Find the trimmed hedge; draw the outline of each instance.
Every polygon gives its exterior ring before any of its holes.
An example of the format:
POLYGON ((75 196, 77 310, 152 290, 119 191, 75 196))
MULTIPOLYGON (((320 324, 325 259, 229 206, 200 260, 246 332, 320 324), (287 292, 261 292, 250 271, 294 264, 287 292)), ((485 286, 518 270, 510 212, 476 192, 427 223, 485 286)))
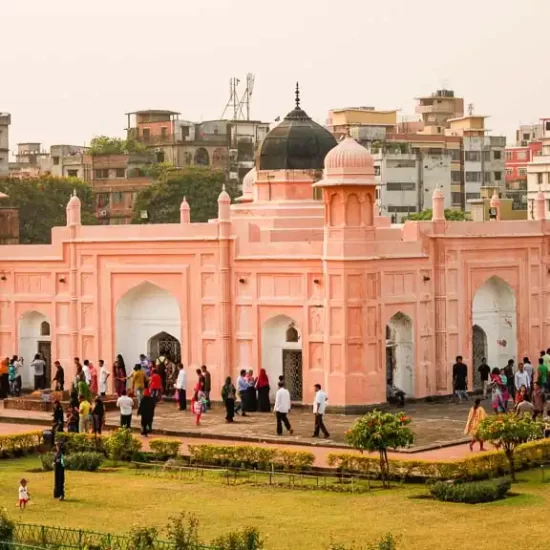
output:
MULTIPOLYGON (((95 452, 77 452, 65 456, 65 467, 67 470, 95 472, 99 468, 105 459, 103 454, 95 452)), ((53 470, 54 455, 50 453, 40 455, 40 457, 43 471, 49 471, 53 470)))
POLYGON ((161 460, 165 460, 170 458, 174 458, 178 456, 181 445, 181 441, 176 440, 166 439, 156 438, 158 439, 151 439, 149 444, 150 448, 161 460))
POLYGON ((505 498, 511 487, 511 479, 494 479, 482 481, 463 483, 459 481, 440 481, 430 484, 429 489, 431 494, 436 498, 441 501, 473 504, 491 502, 505 498))
POLYGON ((17 457, 33 453, 38 451, 42 445, 42 441, 43 433, 39 431, 30 432, 12 435, 4 435, 0 436, 0 458, 4 458, 17 457))
MULTIPOLYGON (((405 480, 415 478, 449 480, 449 479, 478 480, 507 475, 509 471, 509 463, 503 451, 489 451, 465 458, 451 461, 394 460, 390 460, 390 476, 394 479, 405 480)), ((377 478, 380 474, 379 461, 377 457, 354 455, 347 453, 331 453, 328 457, 328 464, 344 472, 357 473, 377 478)), ((519 470, 541 465, 550 462, 550 439, 542 439, 520 445, 515 452, 515 468, 519 470)))
POLYGON ((195 464, 251 468, 266 470, 275 469, 289 471, 301 471, 311 468, 314 462, 314 457, 313 453, 301 451, 292 451, 283 449, 248 446, 225 446, 204 444, 206 445, 189 445, 190 461, 195 464))
POLYGON ((88 452, 95 452, 105 454, 104 438, 100 435, 81 433, 57 432, 56 435, 56 441, 62 442, 65 454, 88 452))

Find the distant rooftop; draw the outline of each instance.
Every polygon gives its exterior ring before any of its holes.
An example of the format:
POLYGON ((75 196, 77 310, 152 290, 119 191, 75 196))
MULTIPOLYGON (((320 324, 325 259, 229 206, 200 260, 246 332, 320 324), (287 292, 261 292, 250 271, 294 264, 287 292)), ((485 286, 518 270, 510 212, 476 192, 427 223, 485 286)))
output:
POLYGON ((181 113, 175 111, 160 109, 148 109, 144 110, 141 110, 133 112, 126 113, 126 115, 132 115, 153 114, 161 114, 180 115, 181 113))
POLYGON ((365 111, 381 113, 394 113, 400 111, 400 109, 382 110, 375 109, 374 107, 364 106, 357 106, 353 107, 350 107, 331 109, 331 112, 336 112, 334 113, 349 111, 365 111))

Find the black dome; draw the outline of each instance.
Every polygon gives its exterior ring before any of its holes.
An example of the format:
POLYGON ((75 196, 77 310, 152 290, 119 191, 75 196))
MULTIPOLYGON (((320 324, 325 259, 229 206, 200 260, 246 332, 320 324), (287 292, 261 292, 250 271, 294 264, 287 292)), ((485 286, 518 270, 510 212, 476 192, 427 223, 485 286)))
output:
POLYGON ((257 160, 257 170, 322 170, 324 166, 324 158, 331 149, 337 145, 337 141, 329 131, 312 120, 299 105, 299 93, 297 89, 296 106, 284 119, 280 124, 268 133, 260 145, 257 160))

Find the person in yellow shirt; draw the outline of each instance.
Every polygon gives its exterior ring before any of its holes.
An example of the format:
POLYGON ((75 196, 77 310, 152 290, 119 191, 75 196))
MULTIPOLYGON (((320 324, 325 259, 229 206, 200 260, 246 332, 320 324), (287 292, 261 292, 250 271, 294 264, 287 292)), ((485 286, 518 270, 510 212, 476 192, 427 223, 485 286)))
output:
POLYGON ((90 429, 90 419, 91 405, 89 401, 88 402, 82 394, 79 399, 79 433, 89 433, 90 429))
POLYGON ((131 380, 131 386, 138 400, 138 407, 141 402, 143 396, 143 392, 148 381, 148 379, 145 373, 142 369, 142 365, 138 363, 135 366, 130 378, 131 380))

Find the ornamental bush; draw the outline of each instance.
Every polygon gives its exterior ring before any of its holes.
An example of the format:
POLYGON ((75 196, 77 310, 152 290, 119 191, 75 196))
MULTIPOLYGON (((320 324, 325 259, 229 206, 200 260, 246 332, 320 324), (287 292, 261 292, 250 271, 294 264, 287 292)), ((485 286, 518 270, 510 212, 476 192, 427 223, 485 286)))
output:
POLYGON ((352 428, 346 432, 346 441, 353 447, 361 452, 378 452, 380 477, 384 486, 389 485, 390 473, 388 457, 387 453, 388 449, 395 449, 409 446, 414 440, 414 435, 409 426, 412 420, 403 413, 395 414, 374 410, 356 421, 352 428))
MULTIPOLYGON (((105 459, 105 455, 97 452, 77 452, 65 456, 65 466, 66 470, 96 472, 105 459)), ((50 453, 40 455, 41 465, 43 471, 53 471, 54 454, 50 453)))
POLYGON ((92 452, 102 453, 105 454, 105 449, 104 442, 105 438, 100 435, 81 433, 57 432, 56 435, 56 441, 60 441, 63 445, 64 453, 68 455, 73 453, 92 452))
POLYGON ((131 461, 133 454, 141 449, 142 442, 132 436, 131 430, 126 428, 122 428, 112 433, 111 435, 103 439, 103 441, 106 453, 109 458, 115 461, 131 461))
POLYGON ((472 504, 488 502, 504 499, 511 488, 511 480, 507 478, 503 479, 499 479, 487 480, 479 482, 469 482, 465 483, 458 481, 454 482, 450 481, 440 481, 430 484, 429 489, 431 494, 440 501, 465 503, 472 504))
POLYGON ((543 424, 531 418, 510 413, 502 415, 492 416, 488 417, 481 422, 478 429, 478 437, 483 440, 491 443, 498 449, 502 448, 508 461, 512 478, 515 482, 515 466, 514 455, 516 448, 520 445, 529 441, 539 439, 543 436, 544 430, 543 424))
POLYGON ((152 451, 157 454, 159 459, 164 460, 177 457, 181 446, 181 442, 177 440, 162 439, 158 438, 159 439, 151 439, 150 444, 149 444, 152 451))
POLYGON ((4 435, 0 436, 0 458, 18 457, 38 451, 41 447, 43 434, 39 431, 35 431, 31 432, 12 435, 4 435))
POLYGON ((314 462, 314 454, 309 452, 251 446, 193 445, 188 446, 192 464, 211 465, 231 467, 252 468, 260 470, 269 470, 273 469, 293 472, 302 471, 311 468, 314 462))

